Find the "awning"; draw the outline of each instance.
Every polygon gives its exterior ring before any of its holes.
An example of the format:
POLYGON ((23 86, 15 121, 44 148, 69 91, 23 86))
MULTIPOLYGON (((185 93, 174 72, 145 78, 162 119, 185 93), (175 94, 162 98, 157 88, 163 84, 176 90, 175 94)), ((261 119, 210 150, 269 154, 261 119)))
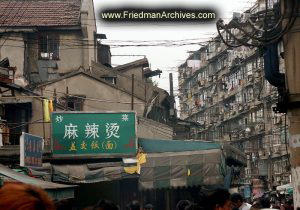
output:
POLYGON ((226 162, 231 166, 243 166, 246 162, 246 155, 237 149, 227 145, 222 145, 218 143, 212 142, 192 140, 172 140, 150 139, 139 139, 139 145, 146 154, 146 163, 141 165, 141 172, 139 180, 139 185, 142 190, 152 189, 185 187, 201 185, 224 185, 224 178, 228 172, 226 169, 226 162))
POLYGON ((223 185, 224 181, 224 177, 221 172, 224 162, 222 159, 222 153, 220 149, 212 149, 210 150, 191 151, 181 152, 175 152, 155 153, 147 154, 146 163, 141 165, 141 172, 139 181, 139 185, 142 190, 152 189, 185 187, 201 185, 223 185))
POLYGON ((91 183, 118 180, 132 178, 138 178, 138 175, 131 174, 127 174, 124 170, 124 166, 118 166, 106 167, 95 169, 90 169, 87 164, 83 164, 79 165, 52 165, 53 167, 53 171, 54 175, 53 180, 56 181, 68 183, 91 183))
POLYGON ((172 152, 195 151, 215 149, 222 149, 224 155, 226 159, 231 160, 233 160, 233 165, 242 165, 246 166, 247 164, 247 158, 245 154, 246 153, 244 153, 238 149, 228 144, 222 144, 214 142, 203 141, 195 140, 171 140, 151 139, 139 138, 138 140, 139 144, 143 149, 146 153, 172 152))
POLYGON ((151 139, 139 138, 138 140, 139 146, 141 146, 146 153, 151 153, 168 152, 172 152, 193 151, 206 150, 213 149, 220 149, 221 145, 217 143, 211 142, 200 141, 192 140, 171 140, 151 139))
POLYGON ((30 177, 21 173, 15 171, 1 164, 0 165, 0 174, 11 179, 27 184, 33 185, 41 188, 45 190, 53 200, 62 200, 72 198, 74 198, 74 191, 75 185, 66 185, 45 181, 38 179, 30 177))

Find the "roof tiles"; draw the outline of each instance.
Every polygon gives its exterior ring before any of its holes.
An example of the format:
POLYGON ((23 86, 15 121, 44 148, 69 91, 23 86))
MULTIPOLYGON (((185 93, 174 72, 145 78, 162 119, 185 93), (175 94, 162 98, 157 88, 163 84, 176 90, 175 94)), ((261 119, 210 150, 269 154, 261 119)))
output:
POLYGON ((13 27, 36 26, 72 26, 79 25, 80 11, 80 0, 0 0, 0 27, 13 27))

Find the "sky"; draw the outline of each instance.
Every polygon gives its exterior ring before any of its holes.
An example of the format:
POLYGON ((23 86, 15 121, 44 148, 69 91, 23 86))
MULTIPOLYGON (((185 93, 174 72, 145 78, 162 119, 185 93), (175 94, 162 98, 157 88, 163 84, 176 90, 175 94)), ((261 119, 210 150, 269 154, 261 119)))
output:
MULTIPOLYGON (((157 40, 169 40, 173 43, 181 43, 184 39, 186 43, 207 41, 211 38, 217 35, 216 27, 214 22, 207 23, 203 22, 195 24, 195 23, 178 24, 174 23, 153 23, 149 24, 139 23, 107 23, 97 17, 101 10, 106 8, 117 9, 128 6, 143 7, 177 7, 175 8, 190 7, 200 9, 208 7, 217 12, 219 18, 226 20, 230 19, 234 12, 242 12, 249 8, 254 4, 255 0, 137 0, 94 0, 97 23, 97 32, 106 34, 107 40, 101 41, 105 44, 121 44, 125 41, 130 41, 130 43, 136 43, 144 41, 157 43, 157 40)), ((152 70, 160 69, 163 72, 160 77, 157 76, 153 78, 159 87, 169 91, 169 73, 173 73, 174 92, 175 96, 178 95, 178 81, 177 68, 180 64, 184 63, 190 52, 200 49, 200 45, 196 44, 192 45, 178 46, 133 47, 112 47, 111 49, 113 66, 124 64, 142 58, 146 56, 150 64, 152 70), (118 55, 127 55, 125 56, 116 56, 118 55)), ((178 107, 178 98, 175 105, 178 107)))

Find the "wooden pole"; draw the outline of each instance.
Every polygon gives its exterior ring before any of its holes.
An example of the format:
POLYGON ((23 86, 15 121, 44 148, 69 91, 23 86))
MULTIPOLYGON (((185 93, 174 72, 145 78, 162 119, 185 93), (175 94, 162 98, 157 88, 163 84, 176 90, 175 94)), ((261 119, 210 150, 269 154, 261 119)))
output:
POLYGON ((68 111, 68 93, 69 95, 68 85, 66 88, 66 98, 65 102, 66 100, 65 107, 65 111, 68 111))
POLYGON ((132 83, 131 98, 131 110, 134 110, 134 74, 132 74, 132 83))
POLYGON ((46 143, 45 134, 45 129, 44 114, 45 114, 44 107, 44 102, 43 91, 43 87, 41 87, 41 91, 42 105, 42 113, 43 127, 43 133, 44 143, 46 143))
POLYGON ((57 100, 57 96, 56 89, 54 89, 53 102, 53 107, 54 105, 53 110, 56 111, 57 100))
POLYGON ((169 77, 170 91, 171 104, 170 105, 170 116, 174 121, 176 117, 175 114, 175 108, 174 106, 175 102, 173 90, 173 77, 172 73, 169 73, 169 77))

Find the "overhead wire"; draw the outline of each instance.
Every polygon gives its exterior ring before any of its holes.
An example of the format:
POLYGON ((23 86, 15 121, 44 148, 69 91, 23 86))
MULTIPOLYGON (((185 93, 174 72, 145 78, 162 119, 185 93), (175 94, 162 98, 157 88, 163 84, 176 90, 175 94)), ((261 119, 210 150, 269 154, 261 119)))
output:
MULTIPOLYGON (((238 29, 243 32, 246 37, 247 37, 249 41, 251 39, 256 40, 262 42, 258 44, 249 44, 249 43, 237 38, 236 36, 232 34, 228 28, 228 26, 223 24, 222 20, 218 20, 217 23, 217 28, 218 32, 221 37, 222 41, 228 46, 235 47, 239 47, 240 44, 241 45, 255 47, 259 47, 263 45, 267 45, 275 42, 279 40, 286 32, 290 30, 290 29, 293 25, 296 19, 295 11, 296 13, 298 6, 299 8, 299 1, 296 0, 296 4, 295 5, 295 0, 293 0, 293 4, 292 8, 293 8, 289 15, 289 21, 281 31, 270 37, 258 37, 252 34, 256 34, 254 33, 249 33, 234 20, 231 21, 231 27, 237 28, 238 29), (232 45, 225 41, 221 35, 220 31, 220 27, 221 28, 231 35, 234 39, 236 42, 241 43, 237 46, 232 45)), ((282 20, 285 15, 286 14, 282 14, 281 13, 282 17, 280 17, 278 22, 274 24, 272 28, 270 29, 275 30, 277 29, 274 26, 278 26, 282 20)), ((267 28, 268 27, 264 26, 264 32, 267 32, 267 28)), ((265 25, 266 23, 268 21, 265 21, 265 25)))

